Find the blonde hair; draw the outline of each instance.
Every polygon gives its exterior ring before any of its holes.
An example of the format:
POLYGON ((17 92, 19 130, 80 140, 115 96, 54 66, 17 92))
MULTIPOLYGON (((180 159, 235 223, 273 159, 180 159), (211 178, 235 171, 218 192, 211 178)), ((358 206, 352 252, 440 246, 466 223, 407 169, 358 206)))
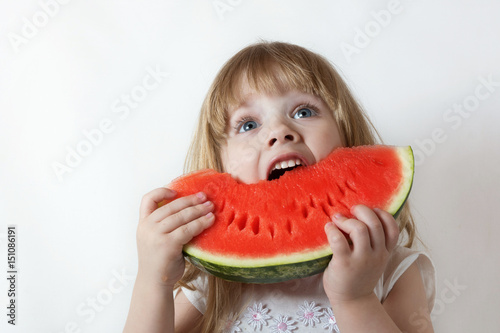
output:
MULTIPOLYGON (((345 147, 376 144, 382 140, 363 110, 353 96, 342 78, 327 59, 300 46, 279 42, 260 42, 242 49, 226 62, 217 75, 208 92, 202 106, 197 126, 187 156, 184 168, 186 172, 209 168, 222 172, 224 169, 219 152, 226 138, 225 133, 229 108, 237 106, 241 99, 242 80, 246 80, 249 86, 256 91, 270 94, 293 89, 318 96, 328 105, 339 127, 345 147)), ((235 295, 241 295, 242 284, 222 280, 208 275, 208 287, 207 310, 200 325, 203 332, 217 332, 232 308, 239 301, 234 299, 235 295)), ((416 236, 415 227, 407 202, 398 219, 400 231, 406 233, 404 246, 411 247, 416 236)), ((178 285, 192 289, 189 283, 202 273, 192 265, 188 265, 184 276, 178 285)))

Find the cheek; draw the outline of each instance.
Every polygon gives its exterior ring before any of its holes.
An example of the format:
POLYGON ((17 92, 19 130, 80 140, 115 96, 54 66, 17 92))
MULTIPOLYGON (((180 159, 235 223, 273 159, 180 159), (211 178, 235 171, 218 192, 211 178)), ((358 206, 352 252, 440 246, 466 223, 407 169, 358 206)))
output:
POLYGON ((247 138, 249 139, 244 139, 236 141, 229 142, 226 149, 228 162, 231 162, 231 160, 235 160, 247 163, 247 164, 258 156, 258 150, 253 138, 247 138))
POLYGON ((338 132, 334 132, 330 131, 331 132, 326 132, 322 135, 317 136, 314 141, 311 145, 311 147, 315 147, 315 153, 317 161, 318 161, 328 156, 335 148, 342 147, 343 145, 341 138, 338 132))
POLYGON ((345 146, 345 145, 339 131, 334 131, 336 132, 333 132, 332 142, 334 143, 334 148, 342 147, 345 146))
POLYGON ((325 128, 325 133, 328 133, 328 140, 332 147, 332 149, 339 147, 344 146, 344 144, 341 133, 340 132, 339 127, 336 122, 332 119, 332 124, 328 127, 330 128, 325 128))
POLYGON ((234 176, 241 176, 246 174, 252 169, 258 156, 257 150, 250 145, 243 143, 241 144, 230 144, 227 148, 222 150, 222 160, 224 168, 224 171, 229 173, 234 176))
POLYGON ((231 162, 232 161, 234 160, 234 149, 232 149, 230 145, 226 144, 221 149, 221 159, 223 168, 223 172, 231 173, 231 169, 235 168, 234 167, 231 162))

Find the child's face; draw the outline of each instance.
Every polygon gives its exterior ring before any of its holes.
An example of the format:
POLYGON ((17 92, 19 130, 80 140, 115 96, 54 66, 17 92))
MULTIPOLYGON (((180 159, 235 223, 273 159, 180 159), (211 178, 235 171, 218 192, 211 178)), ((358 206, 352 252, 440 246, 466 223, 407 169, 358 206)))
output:
POLYGON ((343 145, 337 124, 329 107, 319 98, 313 95, 296 91, 289 91, 282 94, 268 95, 255 92, 246 85, 243 89, 243 103, 238 107, 229 111, 229 120, 226 130, 227 134, 227 140, 221 151, 222 161, 226 172, 230 173, 235 179, 245 183, 255 183, 261 180, 269 179, 272 170, 279 164, 281 168, 291 167, 299 163, 303 165, 311 165, 323 159, 334 149, 343 145))

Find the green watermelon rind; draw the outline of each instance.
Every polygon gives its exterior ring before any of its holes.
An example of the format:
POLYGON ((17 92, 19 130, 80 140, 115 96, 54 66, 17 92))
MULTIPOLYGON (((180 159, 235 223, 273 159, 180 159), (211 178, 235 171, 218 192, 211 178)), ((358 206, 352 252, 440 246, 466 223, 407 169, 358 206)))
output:
POLYGON ((228 266, 217 264, 192 256, 188 255, 188 259, 191 263, 204 271, 223 279, 236 282, 265 284, 263 283, 276 283, 314 275, 323 272, 332 258, 332 254, 306 261, 258 267, 240 267, 228 266))
POLYGON ((403 174, 402 178, 405 182, 401 186, 399 192, 393 196, 393 200, 391 201, 386 209, 386 211, 392 214, 396 219, 402 211, 404 204, 407 200, 412 188, 414 175, 414 158, 413 151, 410 145, 405 147, 397 147, 397 152, 403 165, 402 166, 402 170, 403 174))
MULTIPOLYGON (((186 258, 194 265, 202 270, 225 280, 248 283, 275 283, 314 275, 323 272, 328 265, 332 257, 332 252, 329 245, 309 252, 302 252, 289 255, 262 259, 254 259, 230 258, 211 255, 188 244, 184 248, 183 252, 186 258)), ((399 192, 393 196, 385 210, 390 213, 396 218, 400 214, 409 195, 412 187, 414 174, 414 157, 412 148, 408 146, 406 147, 395 147, 402 163, 402 179, 405 181, 401 184, 399 192)))
POLYGON ((226 256, 217 255, 213 255, 197 248, 193 246, 187 245, 184 249, 184 253, 190 257, 196 258, 215 265, 217 266, 246 268, 267 267, 292 264, 296 263, 316 260, 332 254, 330 247, 326 244, 319 249, 310 250, 305 253, 303 252, 299 252, 282 256, 276 256, 268 258, 246 258, 226 256))

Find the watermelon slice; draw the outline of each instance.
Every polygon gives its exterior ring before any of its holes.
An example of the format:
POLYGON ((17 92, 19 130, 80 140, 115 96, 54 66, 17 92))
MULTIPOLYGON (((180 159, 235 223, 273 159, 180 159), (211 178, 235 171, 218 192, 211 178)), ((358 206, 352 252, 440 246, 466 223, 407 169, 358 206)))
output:
POLYGON ((397 216, 409 194, 413 182, 414 162, 411 147, 400 147, 377 145, 349 148, 337 148, 326 158, 318 163, 307 167, 299 167, 283 174, 279 179, 251 184, 239 183, 228 174, 205 170, 182 176, 173 181, 169 186, 183 196, 203 191, 214 204, 215 223, 184 247, 184 254, 193 264, 210 273, 227 280, 251 283, 271 283, 309 276, 323 271, 330 261, 332 253, 324 231, 324 225, 338 212, 351 217, 350 208, 357 204, 363 204, 372 208, 379 207, 397 216))

